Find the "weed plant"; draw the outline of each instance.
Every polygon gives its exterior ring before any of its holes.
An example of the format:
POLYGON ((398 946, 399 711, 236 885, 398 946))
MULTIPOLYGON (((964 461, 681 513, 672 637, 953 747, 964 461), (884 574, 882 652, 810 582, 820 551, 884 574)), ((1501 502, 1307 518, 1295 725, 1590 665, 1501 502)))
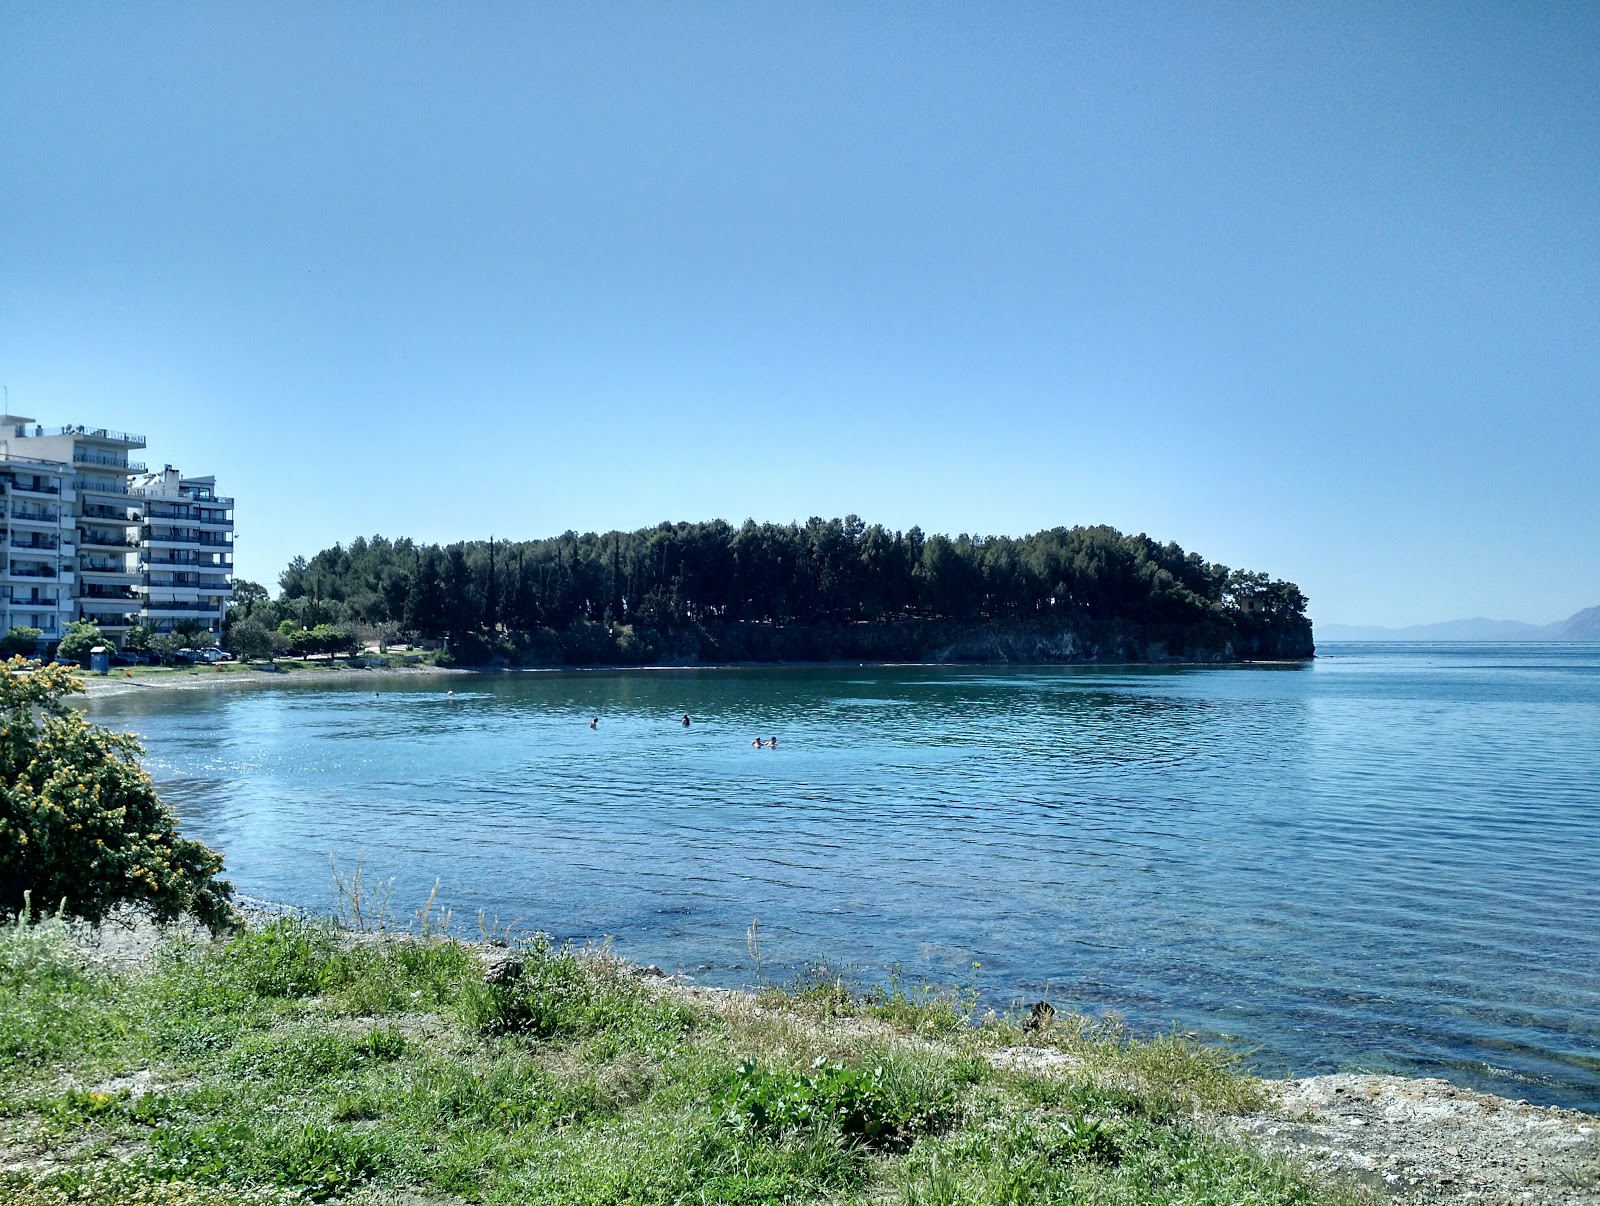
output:
POLYGON ((1171 1035, 1142 1041, 1114 1024, 1063 1016, 1031 1045, 1054 1044, 1073 1057, 1057 1075, 997 1069, 986 1056, 1023 1038, 1006 1017, 970 1026, 967 990, 856 989, 834 972, 754 999, 689 993, 639 977, 604 951, 583 953, 538 937, 511 947, 521 973, 489 984, 474 949, 433 935, 352 936, 331 924, 286 919, 218 941, 172 941, 138 969, 114 972, 86 967, 65 924, 49 918, 0 928, 0 1157, 0 1200, 18 1206, 272 1206, 293 1201, 523 1204, 877 1202, 934 1203, 1350 1203, 1349 1194, 1222 1138, 1202 1122, 1203 1112, 1248 1108, 1257 1091, 1219 1056, 1171 1035))

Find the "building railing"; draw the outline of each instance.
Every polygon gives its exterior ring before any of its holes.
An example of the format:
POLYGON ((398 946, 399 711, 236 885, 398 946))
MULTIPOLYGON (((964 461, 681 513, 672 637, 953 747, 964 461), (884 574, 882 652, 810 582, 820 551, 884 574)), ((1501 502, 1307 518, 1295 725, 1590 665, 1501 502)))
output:
POLYGON ((53 567, 43 566, 28 568, 21 567, 14 563, 9 566, 10 576, 30 578, 55 578, 59 575, 53 567))
POLYGON ((120 588, 99 586, 85 586, 80 594, 80 598, 91 601, 98 600, 118 600, 125 601, 138 599, 140 596, 130 588, 124 587, 120 588))
POLYGON ((78 539, 79 544, 100 547, 139 548, 139 542, 123 538, 104 536, 81 530, 78 539))
POLYGON ((74 447, 72 455, 72 463, 112 467, 135 473, 147 472, 147 466, 144 462, 131 461, 124 457, 120 458, 109 454, 91 452, 86 449, 74 447))
POLYGON ((81 478, 74 480, 74 488, 80 491, 125 495, 131 493, 126 481, 106 481, 81 478))
POLYGON ((44 509, 32 510, 16 507, 12 507, 10 513, 10 517, 15 520, 39 523, 58 523, 60 517, 57 511, 44 509))
POLYGON ((85 559, 78 566, 79 572, 106 574, 116 574, 132 576, 138 576, 138 571, 121 562, 101 562, 85 559))
POLYGON ((215 614, 219 611, 219 607, 209 604, 194 602, 182 602, 174 600, 161 600, 147 599, 142 609, 147 612, 198 612, 215 614))
POLYGON ((215 570, 232 565, 231 554, 210 554, 203 556, 198 554, 181 552, 167 555, 148 554, 142 559, 145 566, 193 566, 215 570))
POLYGON ((15 549, 44 551, 55 552, 60 548, 59 541, 40 542, 21 540, 14 537, 9 541, 10 547, 15 549))
POLYGON ((47 607, 52 608, 58 606, 58 599, 54 597, 45 597, 35 598, 12 595, 6 600, 11 607, 47 607))
POLYGON ((62 487, 40 484, 24 483, 8 480, 5 482, 13 492, 50 495, 59 495, 62 487))
POLYGON ((147 443, 145 436, 121 432, 104 428, 90 428, 83 425, 76 425, 50 428, 34 425, 30 431, 26 424, 20 424, 15 426, 15 435, 20 438, 31 436, 35 438, 69 435, 78 435, 93 438, 97 438, 144 447, 147 443))

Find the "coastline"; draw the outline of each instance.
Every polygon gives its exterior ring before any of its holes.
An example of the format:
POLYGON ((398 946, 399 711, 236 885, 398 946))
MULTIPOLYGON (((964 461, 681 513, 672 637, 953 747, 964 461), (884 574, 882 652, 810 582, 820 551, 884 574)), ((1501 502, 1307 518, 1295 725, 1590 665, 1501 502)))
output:
POLYGON ((1034 666, 1081 669, 1185 669, 1302 668, 1312 664, 1312 659, 1265 659, 1231 662, 982 662, 864 661, 851 659, 830 661, 732 662, 697 664, 603 664, 518 667, 485 667, 302 665, 294 669, 240 668, 171 669, 158 675, 133 677, 79 673, 86 687, 82 699, 101 699, 152 692, 207 690, 233 686, 307 686, 364 681, 443 677, 472 678, 530 674, 636 673, 645 674, 749 670, 859 667, 870 669, 989 669, 1034 666))
MULTIPOLYGON (((1201 1130, 1291 1161, 1328 1183, 1353 1185, 1374 1198, 1411 1204, 1461 1202, 1594 1206, 1600 1202, 1600 1116, 1479 1093, 1440 1079, 1346 1072, 1295 1079, 1261 1080, 1250 1105, 1235 1109, 1194 1104, 1188 1118, 1201 1130)), ((966 1049, 1001 1075, 1018 1075, 1063 1083, 1103 1080, 1108 1070, 1074 1040, 1074 1021, 1063 1016, 1035 1031, 990 1033, 988 1026, 963 1021, 952 1033, 909 1031, 871 1013, 832 1005, 820 1012, 800 993, 701 987, 685 976, 628 963, 602 947, 579 952, 604 975, 620 974, 657 999, 707 1011, 732 1029, 829 1050, 876 1040, 937 1052, 966 1049)), ((88 966, 113 973, 146 967, 170 937, 205 947, 209 938, 194 926, 158 927, 142 914, 128 910, 100 925, 73 924, 74 935, 88 966)), ((481 961, 488 982, 522 974, 520 953, 486 942, 442 937, 430 941, 459 946, 481 961)), ((279 919, 316 920, 298 908, 247 898, 238 901, 246 927, 253 931, 279 919)), ((346 947, 373 950, 390 943, 428 941, 409 934, 336 930, 346 947)), ((0 1141, 0 1169, 42 1171, 54 1163, 46 1152, 44 1162, 0 1141)), ((333 1034, 342 1024, 333 1019, 314 1024, 333 1034)))

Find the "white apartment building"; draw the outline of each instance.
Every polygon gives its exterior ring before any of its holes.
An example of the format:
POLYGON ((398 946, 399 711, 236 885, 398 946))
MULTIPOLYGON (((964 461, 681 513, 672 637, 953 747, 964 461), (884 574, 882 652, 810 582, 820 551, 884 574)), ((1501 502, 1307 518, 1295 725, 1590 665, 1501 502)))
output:
MULTIPOLYGON (((232 499, 218 499, 212 477, 184 478, 169 466, 155 475, 128 454, 147 445, 144 436, 85 426, 45 428, 19 416, 0 416, 0 479, 13 469, 17 477, 57 475, 60 485, 55 541, 60 553, 52 568, 35 555, 47 551, 51 536, 25 524, 9 529, 13 566, 55 573, 57 608, 53 627, 37 624, 51 641, 71 619, 93 620, 110 636, 119 637, 135 624, 165 632, 194 621, 219 634, 232 587, 232 499), (46 466, 50 471, 27 469, 24 465, 46 466)), ((10 599, 34 600, 33 583, 13 574, 5 580, 10 599)), ((8 484, 8 512, 29 511, 30 494, 8 484)), ((17 602, 10 602, 10 615, 36 614, 17 602)), ((35 512, 47 515, 52 508, 41 505, 35 512)))
POLYGON ((0 633, 17 626, 39 628, 45 641, 58 639, 66 624, 76 616, 74 497, 71 472, 65 465, 0 453, 0 540, 4 540, 4 557, 0 559, 0 633))
POLYGON ((163 471, 135 480, 131 494, 142 503, 140 612, 138 622, 157 631, 166 631, 197 620, 218 635, 232 589, 233 498, 216 495, 213 476, 186 478, 169 465, 163 471))

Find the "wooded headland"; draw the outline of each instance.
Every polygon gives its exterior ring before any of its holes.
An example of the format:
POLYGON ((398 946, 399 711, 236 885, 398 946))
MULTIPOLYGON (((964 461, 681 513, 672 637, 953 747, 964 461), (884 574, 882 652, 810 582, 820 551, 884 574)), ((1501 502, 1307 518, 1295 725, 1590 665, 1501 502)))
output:
POLYGON ((1309 658, 1314 651, 1306 598, 1295 584, 1208 561, 1178 546, 1103 526, 1047 529, 1021 538, 926 535, 918 528, 894 531, 850 517, 793 524, 666 523, 639 531, 577 534, 527 541, 469 541, 443 546, 373 536, 296 559, 280 576, 281 597, 240 582, 232 622, 234 633, 338 626, 367 638, 445 640, 458 664, 652 664, 806 660, 1101 662, 1219 661, 1309 658))

